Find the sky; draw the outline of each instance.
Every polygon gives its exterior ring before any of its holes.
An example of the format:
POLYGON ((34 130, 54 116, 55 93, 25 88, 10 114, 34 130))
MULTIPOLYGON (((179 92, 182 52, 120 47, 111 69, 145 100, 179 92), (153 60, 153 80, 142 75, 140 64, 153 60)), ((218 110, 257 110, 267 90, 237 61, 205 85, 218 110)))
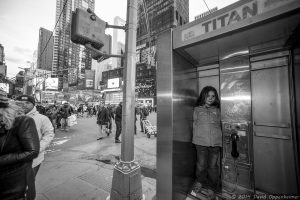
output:
MULTIPOLYGON (((0 0, 0 43, 4 47, 6 66, 7 64, 7 77, 13 77, 21 70, 17 67, 25 68, 30 67, 30 64, 33 60, 33 54, 36 49, 37 51, 39 35, 39 28, 42 27, 47 29, 53 31, 55 26, 56 0, 0 0)), ((102 19, 110 24, 113 24, 113 20, 115 16, 118 16, 125 20, 126 18, 127 0, 95 0, 95 13, 102 19)), ((195 16, 207 11, 207 8, 204 2, 205 1, 210 9, 211 9, 217 6, 220 9, 239 0, 189 0, 189 18, 190 22, 193 21, 195 16)), ((106 32, 112 35, 111 29, 106 32)))

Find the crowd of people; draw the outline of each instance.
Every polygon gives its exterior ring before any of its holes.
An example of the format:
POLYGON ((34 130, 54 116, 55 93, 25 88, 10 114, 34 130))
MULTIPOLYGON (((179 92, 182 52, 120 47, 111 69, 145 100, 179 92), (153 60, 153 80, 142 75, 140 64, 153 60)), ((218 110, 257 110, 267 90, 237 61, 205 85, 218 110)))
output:
MULTIPOLYGON (((122 128, 122 103, 116 106, 106 105, 102 102, 92 105, 84 104, 80 104, 76 106, 70 104, 66 101, 59 104, 56 103, 47 105, 42 105, 35 101, 34 97, 27 95, 22 95, 13 100, 1 94, 0 97, 0 199, 19 199, 34 200, 36 195, 35 186, 35 178, 44 159, 45 151, 53 139, 56 129, 59 128, 64 131, 68 131, 69 124, 68 120, 70 116, 75 114, 82 117, 85 112, 87 117, 92 116, 96 116, 96 122, 98 126, 99 134, 98 140, 102 140, 105 136, 109 136, 112 132, 112 124, 114 120, 116 125, 115 143, 121 143, 120 137, 122 128)), ((140 115, 140 121, 145 120, 153 108, 142 105, 137 105, 135 109, 135 124, 137 120, 137 115, 140 115)), ((145 131, 141 122, 141 132, 145 131)), ((135 125, 135 134, 137 130, 135 125)))
MULTIPOLYGON (((116 127, 115 139, 115 143, 121 143, 120 137, 122 129, 122 102, 120 102, 118 106, 114 107, 110 105, 105 105, 104 102, 101 102, 98 109, 97 110, 96 114, 99 133, 99 136, 97 140, 102 140, 106 135, 108 136, 111 134, 112 122, 114 119, 116 127)), ((140 117, 140 122, 141 132, 144 132, 144 129, 142 121, 147 119, 147 117, 151 111, 153 110, 148 107, 142 104, 138 104, 135 108, 135 114, 134 112, 135 120, 133 120, 134 126, 134 133, 136 134, 137 130, 136 123, 138 114, 140 117)))

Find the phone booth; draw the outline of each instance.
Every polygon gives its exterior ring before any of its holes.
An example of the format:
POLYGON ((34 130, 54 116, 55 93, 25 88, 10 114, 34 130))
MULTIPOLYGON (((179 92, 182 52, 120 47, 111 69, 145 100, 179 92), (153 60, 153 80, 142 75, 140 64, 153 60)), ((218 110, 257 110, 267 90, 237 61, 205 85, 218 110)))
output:
POLYGON ((299 186, 300 102, 300 45, 299 41, 300 13, 300 1, 294 0, 242 0, 202 18, 163 33, 158 36, 157 57, 158 61, 157 76, 157 199, 169 200, 184 199, 208 199, 205 194, 196 194, 191 191, 196 177, 195 171, 197 158, 195 147, 192 143, 193 129, 193 111, 197 99, 202 89, 206 86, 213 86, 217 90, 221 103, 222 150, 220 155, 219 164, 221 191, 216 194, 221 199, 231 199, 232 195, 244 195, 249 199, 253 199, 254 195, 283 194, 299 194, 300 190, 299 186))

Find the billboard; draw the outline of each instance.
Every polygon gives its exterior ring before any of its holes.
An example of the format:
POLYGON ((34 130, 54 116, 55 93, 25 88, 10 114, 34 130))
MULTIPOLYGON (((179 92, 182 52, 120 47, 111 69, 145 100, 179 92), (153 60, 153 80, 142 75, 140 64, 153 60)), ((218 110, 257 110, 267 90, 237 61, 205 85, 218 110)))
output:
POLYGON ((94 83, 92 79, 86 79, 86 88, 93 88, 93 84, 94 86, 93 82, 94 83))
POLYGON ((95 70, 85 70, 85 89, 94 89, 95 74, 95 70))
POLYGON ((120 79, 118 78, 114 78, 112 79, 108 79, 107 87, 108 89, 111 88, 119 88, 120 86, 120 79))
POLYGON ((45 82, 45 89, 48 90, 58 90, 58 78, 47 78, 45 82))
POLYGON ((33 79, 33 83, 35 87, 35 90, 43 90, 43 86, 44 78, 42 77, 38 77, 33 79))

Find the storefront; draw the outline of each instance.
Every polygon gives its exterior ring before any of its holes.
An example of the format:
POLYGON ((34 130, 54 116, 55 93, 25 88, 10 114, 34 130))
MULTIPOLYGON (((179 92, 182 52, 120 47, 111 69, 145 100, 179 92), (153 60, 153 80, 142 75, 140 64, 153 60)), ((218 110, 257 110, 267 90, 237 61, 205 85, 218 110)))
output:
POLYGON ((191 194, 191 188, 195 180, 196 156, 195 147, 192 143, 193 110, 201 89, 208 85, 215 87, 220 98, 223 147, 219 164, 220 168, 222 192, 217 195, 229 200, 232 194, 299 194, 299 174, 300 80, 299 64, 300 52, 299 44, 300 8, 300 1, 294 0, 242 0, 202 18, 161 34, 158 38, 157 54, 158 58, 157 81, 157 127, 158 131, 157 150, 157 199, 171 200, 178 199, 206 199, 204 194, 200 195, 191 194), (237 157, 232 156, 232 152, 239 152, 237 157))

